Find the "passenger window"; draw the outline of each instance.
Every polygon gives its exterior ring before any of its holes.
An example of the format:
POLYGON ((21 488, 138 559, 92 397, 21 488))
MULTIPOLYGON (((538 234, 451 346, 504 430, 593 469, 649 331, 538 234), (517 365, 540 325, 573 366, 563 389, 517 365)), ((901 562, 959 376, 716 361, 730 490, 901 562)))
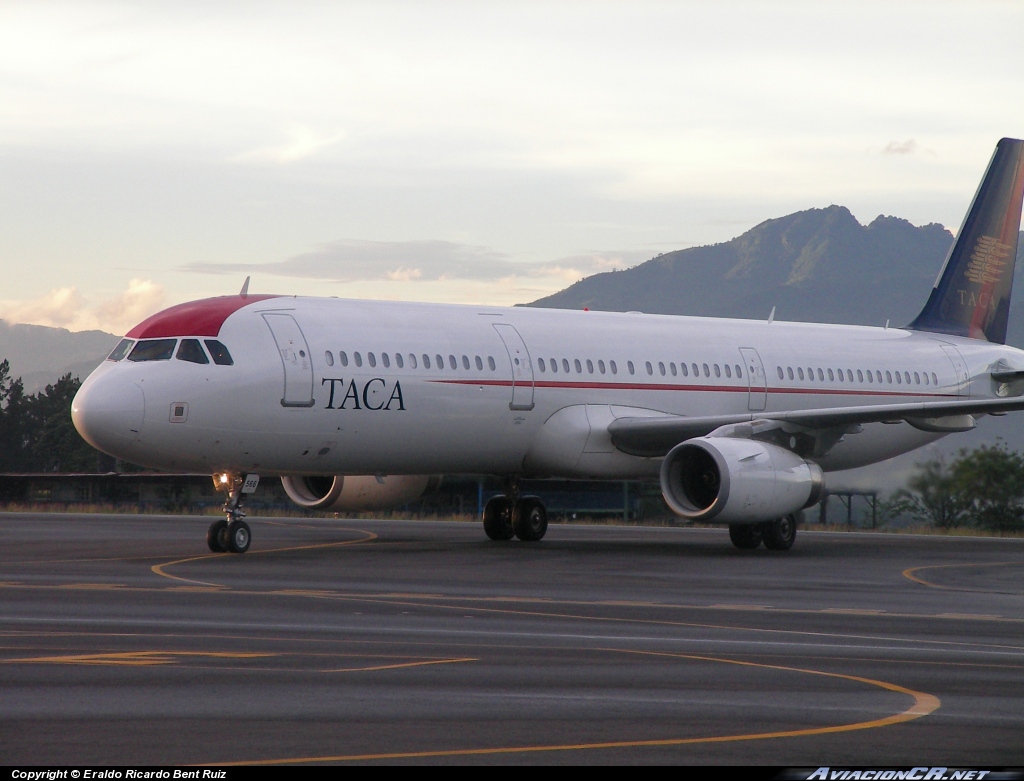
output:
POLYGON ((368 363, 371 368, 375 368, 377 363, 375 355, 373 352, 369 352, 367 357, 368 363))
POLYGON ((586 362, 587 371, 590 375, 594 373, 594 368, 593 363, 591 359, 587 359, 586 362))
POLYGON ((885 373, 886 381, 888 384, 892 384, 893 380, 891 372, 888 369, 885 373))
POLYGON ((205 344, 215 364, 229 366, 233 365, 233 359, 225 346, 220 341, 211 339, 206 339, 205 344))
POLYGON ((695 363, 691 363, 692 368, 692 372, 694 377, 696 378, 700 376, 699 366, 695 363))
POLYGON ((834 381, 834 378, 832 369, 828 369, 828 376, 830 381, 834 381))
POLYGON ((206 355, 197 339, 183 339, 180 344, 176 354, 176 359, 204 365, 208 364, 209 360, 206 355))
POLYGON ((736 366, 735 364, 735 374, 736 378, 742 378, 742 370, 741 366, 737 364, 736 366))
POLYGON ((452 370, 456 370, 458 368, 458 364, 457 360, 455 356, 450 354, 449 357, 449 365, 452 370))
POLYGON ((488 356, 487 360, 488 366, 491 371, 496 371, 496 365, 494 360, 492 356, 488 356))
POLYGON ((328 366, 334 366, 334 359, 333 354, 329 351, 325 351, 325 361, 328 366))
POLYGON ((114 361, 120 361, 126 356, 131 348, 134 344, 134 341, 129 339, 122 339, 107 358, 107 360, 114 361))
POLYGON ((859 382, 863 382, 863 376, 862 371, 858 369, 857 372, 857 381, 859 382))
POLYGON ((362 358, 361 353, 358 351, 354 353, 354 362, 356 367, 362 367, 363 362, 362 358))
POLYGON ((902 377, 901 373, 898 371, 896 372, 895 373, 896 383, 898 384, 902 384, 902 377))
POLYGON ((710 372, 708 364, 704 363, 703 366, 704 376, 706 377, 710 377, 710 372))
POLYGON ((177 341, 176 339, 158 339, 156 340, 144 340, 137 343, 135 347, 128 356, 128 360, 135 362, 168 360, 172 357, 177 341))
POLYGON ((635 368, 633 363, 630 359, 630 361, 627 361, 627 365, 628 371, 630 375, 634 375, 635 373, 635 368))
POLYGON ((435 355, 437 370, 443 370, 444 366, 444 360, 442 355, 438 354, 435 355))
POLYGON ((646 361, 645 364, 646 370, 649 376, 653 376, 653 369, 652 365, 650 361, 646 361))
POLYGON ((882 372, 880 370, 876 370, 875 374, 877 382, 880 384, 883 382, 882 376, 882 372))
POLYGON ((563 358, 561 362, 562 362, 562 366, 563 370, 565 373, 569 373, 570 369, 570 368, 568 360, 569 359, 563 358))
POLYGON ((798 373, 799 378, 801 381, 805 379, 804 375, 804 371, 802 367, 798 367, 797 371, 798 373))
POLYGON ((543 358, 538 358, 538 367, 541 373, 544 373, 546 370, 546 366, 545 362, 543 358))
POLYGON ((688 368, 686 364, 681 362, 680 365, 680 369, 683 377, 688 377, 688 368))
POLYGON ((390 368, 390 356, 386 353, 382 353, 381 360, 384 368, 390 368))
POLYGON ((659 371, 661 376, 665 376, 666 374, 666 367, 664 363, 665 362, 659 362, 658 367, 659 365, 659 371))
POLYGON ((478 354, 474 359, 475 366, 478 371, 483 371, 483 363, 481 358, 478 354))
POLYGON ((676 365, 674 362, 670 362, 669 367, 671 374, 673 377, 677 376, 677 370, 676 365))
POLYGON ((431 369, 431 364, 429 356, 426 354, 422 354, 422 362, 425 369, 431 369))
POLYGON ((935 373, 932 373, 931 376, 933 385, 939 386, 938 385, 938 381, 937 377, 935 373))
POLYGON ((820 382, 824 382, 824 374, 821 368, 818 368, 817 372, 818 374, 818 378, 820 382))
POLYGON ((339 352, 340 363, 342 367, 347 367, 349 362, 348 355, 344 350, 339 352))
POLYGON ((410 366, 413 370, 417 368, 417 359, 415 354, 409 353, 409 360, 410 366))
POLYGON ((721 371, 719 366, 716 362, 713 366, 716 379, 717 378, 721 378, 721 371))
POLYGON ((470 362, 468 356, 464 355, 462 357, 462 362, 464 370, 470 370, 470 362))
POLYGON ((732 376, 731 367, 727 364, 725 364, 724 367, 725 374, 727 378, 731 378, 732 376))
POLYGON ((582 367, 581 363, 579 359, 574 359, 574 367, 577 373, 580 374, 582 373, 582 367))
POLYGON ((558 364, 556 359, 552 358, 548 360, 552 373, 557 373, 558 369, 558 364))
POLYGON ((792 367, 787 367, 787 373, 789 380, 794 380, 794 373, 792 367))
POLYGON ((400 353, 396 353, 395 360, 396 366, 400 369, 404 368, 404 359, 400 353))
POLYGON ((602 360, 598 360, 598 369, 601 374, 605 374, 606 372, 605 362, 602 360))
POLYGON ((617 366, 616 361, 612 360, 609 362, 609 366, 612 374, 615 375, 617 374, 617 366))

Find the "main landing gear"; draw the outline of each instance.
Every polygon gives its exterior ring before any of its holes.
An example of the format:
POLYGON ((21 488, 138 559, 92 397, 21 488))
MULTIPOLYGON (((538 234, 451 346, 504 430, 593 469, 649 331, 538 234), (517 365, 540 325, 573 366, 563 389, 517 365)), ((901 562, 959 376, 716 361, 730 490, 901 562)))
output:
POLYGON ((791 514, 781 518, 756 524, 735 524, 729 526, 729 533, 731 541, 736 548, 745 550, 756 549, 763 542, 767 549, 781 551, 788 550, 792 547, 795 540, 797 525, 796 515, 791 514))
POLYGON ((244 479, 239 475, 220 474, 213 477, 216 489, 229 491, 224 507, 226 518, 215 521, 209 528, 207 535, 207 543, 210 550, 215 553, 244 553, 249 549, 251 541, 251 529, 244 520, 246 514, 241 508, 243 497, 250 485, 256 488, 249 476, 244 479))
POLYGON ((504 541, 517 537, 523 541, 538 541, 543 538, 547 530, 548 524, 546 508, 539 498, 530 496, 521 497, 516 480, 510 480, 506 488, 506 495, 493 496, 486 504, 483 513, 483 521, 484 531, 491 540, 504 541))

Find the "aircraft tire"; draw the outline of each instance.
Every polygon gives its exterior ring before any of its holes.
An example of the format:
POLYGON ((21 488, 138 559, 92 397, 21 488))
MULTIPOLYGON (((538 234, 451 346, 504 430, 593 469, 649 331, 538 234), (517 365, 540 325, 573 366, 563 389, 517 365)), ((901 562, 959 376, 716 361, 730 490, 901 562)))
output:
POLYGON ((737 549, 744 550, 752 550, 758 548, 762 542, 762 529, 760 525, 756 524, 734 524, 729 526, 729 534, 731 542, 737 549))
POLYGON ((227 528, 228 524, 225 519, 219 519, 210 525, 207 535, 207 544, 212 553, 222 553, 227 552, 227 528))
POLYGON ((762 524, 762 536, 765 547, 771 550, 781 551, 788 550, 793 546, 796 536, 797 520, 795 515, 791 514, 762 524))
POLYGON ((514 533, 511 518, 512 513, 511 502, 504 496, 495 496, 488 500, 483 511, 483 524, 485 533, 491 540, 500 541, 512 540, 514 533))
POLYGON ((227 525, 227 547, 230 552, 239 554, 244 553, 248 550, 251 543, 251 532, 249 526, 244 521, 236 520, 227 525))
POLYGON ((535 497, 526 497, 517 502, 512 514, 512 527, 516 537, 523 541, 538 541, 542 539, 547 531, 548 523, 546 509, 541 501, 535 497))

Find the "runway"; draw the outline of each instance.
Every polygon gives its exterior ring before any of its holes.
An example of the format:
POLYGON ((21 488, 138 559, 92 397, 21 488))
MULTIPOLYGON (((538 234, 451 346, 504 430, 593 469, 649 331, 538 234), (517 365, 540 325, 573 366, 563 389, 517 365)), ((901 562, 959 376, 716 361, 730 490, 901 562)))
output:
POLYGON ((0 514, 0 764, 456 763, 467 764, 606 763, 724 763, 803 767, 867 765, 1024 766, 1024 541, 802 532, 789 553, 735 551, 724 530, 553 525, 542 543, 489 542, 478 524, 407 521, 249 519, 255 542, 245 556, 209 554, 204 541, 210 517, 0 514))

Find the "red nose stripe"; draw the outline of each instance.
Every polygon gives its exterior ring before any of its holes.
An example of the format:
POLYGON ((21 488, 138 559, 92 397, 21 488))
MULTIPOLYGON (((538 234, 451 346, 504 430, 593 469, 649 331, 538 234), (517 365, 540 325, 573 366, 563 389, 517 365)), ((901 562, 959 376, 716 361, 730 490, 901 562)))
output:
POLYGON ((130 338, 153 338, 179 336, 218 336, 224 321, 232 314, 247 305, 280 296, 263 294, 265 295, 227 296, 205 299, 176 305, 151 316, 134 327, 125 335, 130 338))

